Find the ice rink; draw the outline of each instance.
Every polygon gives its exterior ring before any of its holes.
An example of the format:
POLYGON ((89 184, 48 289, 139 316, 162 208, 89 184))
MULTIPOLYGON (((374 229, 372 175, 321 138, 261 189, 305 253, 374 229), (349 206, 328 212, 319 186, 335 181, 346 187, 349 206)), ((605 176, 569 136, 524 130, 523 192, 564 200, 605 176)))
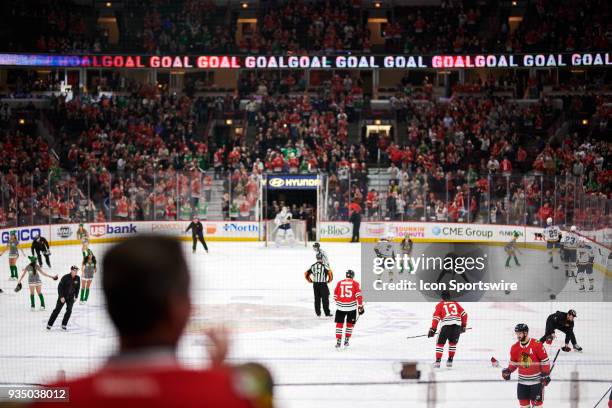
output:
MULTIPOLYGON (((304 272, 314 261, 313 248, 264 248, 260 242, 209 242, 210 255, 200 249, 193 256, 188 242, 184 246, 193 274, 192 297, 194 308, 192 321, 180 345, 179 356, 187 365, 204 366, 206 362, 201 328, 224 324, 232 329, 231 363, 258 361, 271 368, 277 384, 275 398, 278 406, 289 408, 324 407, 427 407, 427 393, 435 390, 437 403, 429 406, 461 408, 486 407, 516 407, 516 372, 508 383, 501 379, 501 368, 492 368, 490 360, 493 355, 505 367, 511 346, 515 341, 513 329, 517 322, 527 323, 534 338, 543 335, 546 316, 557 310, 577 309, 575 332, 584 352, 561 353, 545 395, 545 407, 569 407, 572 373, 581 380, 579 390, 581 407, 592 407, 612 383, 612 348, 609 343, 612 333, 612 304, 601 302, 548 302, 534 303, 490 302, 464 303, 472 330, 461 336, 453 369, 430 369, 434 358, 434 339, 422 338, 407 340, 406 336, 425 334, 430 326, 434 303, 366 303, 366 312, 357 322, 349 350, 335 351, 335 328, 332 318, 319 318, 314 315, 312 287, 304 280, 304 272), (403 361, 418 361, 422 380, 399 380, 398 365, 403 361), (433 378, 438 382, 434 388, 426 382, 433 378)), ((59 319, 51 333, 44 328, 56 300, 56 282, 43 278, 43 290, 47 305, 47 311, 30 311, 27 284, 19 294, 12 291, 16 283, 8 281, 8 260, 2 256, 0 287, 5 291, 0 296, 0 384, 41 383, 55 378, 61 369, 70 377, 93 371, 116 347, 116 337, 105 312, 99 283, 96 279, 87 305, 75 304, 68 332, 60 331, 59 319)), ((346 269, 354 269, 360 281, 360 244, 322 243, 334 272, 334 283, 343 278, 346 269)), ((75 246, 52 247, 52 274, 64 275, 73 263, 80 267, 80 248, 75 246)), ((545 264, 543 251, 524 250, 519 260, 545 264)), ((91 245, 99 261, 110 243, 91 245)), ((563 342, 559 335, 548 351, 553 356, 563 342)), ((499 268, 503 270, 503 250, 498 246, 499 268)), ((596 283, 601 284, 604 275, 596 271, 596 283)), ((20 270, 27 264, 23 256, 19 260, 20 270)), ((567 291, 576 291, 577 286, 568 286, 567 291)))

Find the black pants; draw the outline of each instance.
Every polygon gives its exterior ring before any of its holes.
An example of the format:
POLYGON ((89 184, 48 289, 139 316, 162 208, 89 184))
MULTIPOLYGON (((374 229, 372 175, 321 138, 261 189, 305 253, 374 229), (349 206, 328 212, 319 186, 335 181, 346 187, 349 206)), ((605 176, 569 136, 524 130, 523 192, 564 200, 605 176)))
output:
POLYGON ((205 251, 209 252, 208 251, 207 245, 204 239, 203 235, 192 235, 193 245, 193 251, 197 250, 196 249, 197 243, 198 241, 201 242, 205 250, 205 251))
POLYGON ((353 226, 351 242, 359 242, 360 236, 360 221, 352 222, 353 226))
POLYGON ((71 316, 73 304, 74 304, 74 298, 66 298, 63 304, 59 298, 57 301, 56 306, 51 315, 48 322, 48 326, 53 326, 54 323, 64 305, 66 305, 66 310, 64 316, 62 320, 62 326, 66 326, 71 316))
POLYGON ((47 251, 41 251, 40 250, 35 248, 36 256, 37 256, 39 265, 41 266, 43 265, 42 261, 41 252, 44 255, 46 263, 49 268, 51 267, 49 255, 47 251))
POLYGON ((560 328, 555 326, 554 315, 552 315, 547 318, 546 325, 545 333, 540 340, 540 342, 545 342, 548 338, 552 338, 553 333, 554 335, 555 330, 559 330, 565 333, 565 344, 571 343, 574 347, 577 343, 576 338, 573 331, 573 328, 567 327, 562 327, 560 328))
POLYGON ((313 283, 315 313, 319 316, 321 315, 321 302, 322 304, 325 315, 331 315, 329 308, 329 298, 330 292, 327 283, 319 282, 313 283))

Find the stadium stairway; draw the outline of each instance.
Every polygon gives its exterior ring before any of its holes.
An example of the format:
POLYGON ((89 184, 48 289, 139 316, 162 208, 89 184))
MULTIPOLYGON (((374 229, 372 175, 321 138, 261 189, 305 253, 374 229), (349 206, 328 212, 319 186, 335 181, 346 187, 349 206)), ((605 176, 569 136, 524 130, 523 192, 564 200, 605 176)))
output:
POLYGON ((381 214, 385 214, 386 210, 386 201, 389 183, 390 179, 390 175, 387 173, 386 168, 382 167, 370 167, 368 170, 368 191, 373 188, 378 192, 379 196, 379 205, 381 214))

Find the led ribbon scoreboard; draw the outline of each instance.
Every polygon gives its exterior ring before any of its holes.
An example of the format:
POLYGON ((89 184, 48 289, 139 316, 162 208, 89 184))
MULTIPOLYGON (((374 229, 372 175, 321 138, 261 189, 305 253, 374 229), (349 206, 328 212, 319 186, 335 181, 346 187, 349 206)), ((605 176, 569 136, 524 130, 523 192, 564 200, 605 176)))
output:
POLYGON ((521 68, 544 67, 550 68, 577 67, 612 67, 612 52, 595 53, 527 54, 428 55, 369 55, 365 54, 345 55, 164 55, 70 55, 44 54, 0 54, 0 66, 50 67, 73 68, 147 69, 167 68, 172 69, 347 69, 459 69, 482 68, 521 68))

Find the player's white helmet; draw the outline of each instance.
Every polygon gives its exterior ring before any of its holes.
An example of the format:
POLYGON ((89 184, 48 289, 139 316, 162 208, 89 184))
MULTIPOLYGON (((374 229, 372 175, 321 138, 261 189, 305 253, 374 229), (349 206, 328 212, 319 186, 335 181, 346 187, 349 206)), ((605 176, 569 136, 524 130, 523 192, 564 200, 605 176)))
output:
POLYGON ((552 217, 548 217, 546 221, 547 225, 552 225, 553 221, 552 217))
POLYGON ((571 233, 572 232, 576 232, 577 231, 577 227, 574 225, 573 224, 570 228, 571 233))
POLYGON ((408 233, 406 233, 404 237, 407 241, 408 240, 410 239, 410 234, 408 233))

